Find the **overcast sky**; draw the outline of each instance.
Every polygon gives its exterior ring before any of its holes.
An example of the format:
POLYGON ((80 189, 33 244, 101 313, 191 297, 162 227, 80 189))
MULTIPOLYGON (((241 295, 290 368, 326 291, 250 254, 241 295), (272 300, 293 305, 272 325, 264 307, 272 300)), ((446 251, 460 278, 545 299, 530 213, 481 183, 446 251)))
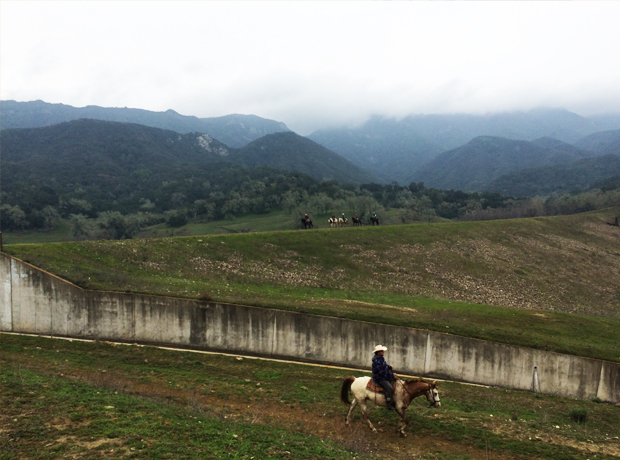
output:
POLYGON ((77 106, 131 107, 157 111, 172 109, 186 116, 213 117, 234 113, 251 114, 280 121, 304 136, 316 129, 332 125, 350 125, 363 122, 373 113, 397 118, 412 113, 482 113, 543 107, 562 107, 583 115, 620 111, 620 2, 561 1, 489 2, 415 1, 411 2, 357 1, 330 2, 140 1, 0 1, 0 95, 2 100, 40 100, 77 106))

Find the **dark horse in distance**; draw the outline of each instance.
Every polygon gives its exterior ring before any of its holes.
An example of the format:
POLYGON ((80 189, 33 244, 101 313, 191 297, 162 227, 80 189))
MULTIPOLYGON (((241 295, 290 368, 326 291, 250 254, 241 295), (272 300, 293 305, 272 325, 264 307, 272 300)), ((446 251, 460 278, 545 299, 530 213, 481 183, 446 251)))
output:
POLYGON ((311 219, 309 218, 303 217, 301 220, 302 226, 303 224, 304 229, 309 229, 307 228, 313 229, 313 224, 311 219))
POLYGON ((376 216, 371 216, 370 220, 372 225, 379 225, 379 218, 376 216))

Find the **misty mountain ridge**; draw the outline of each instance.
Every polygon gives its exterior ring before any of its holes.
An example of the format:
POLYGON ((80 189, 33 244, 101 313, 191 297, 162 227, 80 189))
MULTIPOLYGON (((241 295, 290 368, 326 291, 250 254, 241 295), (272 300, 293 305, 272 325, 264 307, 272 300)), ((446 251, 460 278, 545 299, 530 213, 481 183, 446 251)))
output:
POLYGON ((489 136, 480 136, 462 146, 442 153, 415 172, 410 180, 414 182, 423 181, 426 186, 443 189, 454 189, 466 191, 481 191, 486 190, 490 183, 504 174, 523 169, 552 164, 567 163, 597 155, 593 152, 586 151, 556 140, 544 138, 529 142, 489 136))
MULTIPOLYGON (((254 115, 233 115, 204 119, 181 115, 173 110, 154 112, 138 109, 120 109, 89 106, 80 109, 61 104, 49 104, 42 101, 26 102, 2 101, 0 105, 0 126, 4 129, 14 126, 47 125, 86 114, 95 119, 114 119, 119 122, 153 126, 182 134, 202 133, 222 143, 220 147, 229 153, 238 148, 242 150, 233 155, 238 161, 259 165, 277 164, 290 170, 302 170, 317 179, 334 177, 358 183, 371 181, 409 183, 414 179, 423 181, 430 186, 438 186, 438 174, 431 173, 432 166, 425 166, 444 152, 467 145, 471 140, 481 136, 502 138, 517 141, 530 141, 533 146, 541 148, 543 164, 561 163, 582 158, 581 151, 588 150, 597 155, 618 153, 620 124, 620 114, 602 115, 587 118, 562 109, 536 109, 525 112, 510 112, 481 115, 462 114, 442 115, 410 115, 400 119, 374 116, 359 127, 319 130, 307 137, 316 143, 310 150, 314 151, 317 159, 322 158, 324 153, 317 144, 349 161, 345 164, 335 160, 324 169, 324 160, 306 163, 313 156, 303 152, 309 145, 290 135, 288 140, 299 147, 299 152, 274 138, 268 141, 274 143, 267 152, 251 147, 246 151, 242 149, 267 136, 278 133, 292 133, 284 123, 264 119, 254 115)), ((497 178, 497 174, 483 178, 484 174, 472 170, 471 174, 479 174, 480 185, 497 178)), ((466 186, 470 181, 464 175, 461 181, 447 181, 453 188, 455 183, 466 186)), ((497 166, 500 175, 513 170, 504 166, 497 166)), ((515 161, 514 165, 527 164, 526 168, 540 165, 515 161)), ((489 151, 485 161, 494 161, 489 151)), ((509 160, 499 158, 500 164, 509 160)), ((499 155, 503 154, 500 146, 499 155)))
POLYGON ((80 108, 62 104, 52 104, 41 101, 23 102, 8 100, 0 102, 0 125, 1 129, 43 127, 84 118, 125 123, 134 123, 161 129, 174 131, 183 134, 194 132, 206 133, 230 147, 239 148, 263 136, 277 132, 286 132, 290 131, 284 123, 266 119, 253 115, 243 115, 235 114, 211 118, 200 118, 182 115, 173 110, 168 110, 164 112, 155 112, 141 109, 125 108, 106 108, 92 105, 80 108))
POLYGON ((451 115, 409 115, 399 120, 380 116, 372 117, 359 127, 317 130, 308 137, 353 162, 387 179, 406 184, 417 170, 442 152, 459 147, 480 136, 498 137, 515 140, 532 141, 544 137, 551 138, 571 144, 590 134, 605 130, 612 126, 620 129, 620 116, 611 115, 586 118, 563 109, 546 109, 542 108, 523 112, 510 112, 482 115, 455 114, 451 115))

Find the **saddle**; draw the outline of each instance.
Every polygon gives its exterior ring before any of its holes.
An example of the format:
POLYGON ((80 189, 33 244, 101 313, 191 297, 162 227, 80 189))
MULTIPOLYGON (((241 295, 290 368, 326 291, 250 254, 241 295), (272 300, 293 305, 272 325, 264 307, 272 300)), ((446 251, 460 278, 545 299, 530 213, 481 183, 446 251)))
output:
MULTIPOLYGON (((374 383, 375 382, 371 379, 370 379, 366 387, 368 390, 373 391, 379 393, 384 393, 384 388, 374 383)), ((392 383, 392 387, 394 388, 396 380, 395 379, 392 383)))

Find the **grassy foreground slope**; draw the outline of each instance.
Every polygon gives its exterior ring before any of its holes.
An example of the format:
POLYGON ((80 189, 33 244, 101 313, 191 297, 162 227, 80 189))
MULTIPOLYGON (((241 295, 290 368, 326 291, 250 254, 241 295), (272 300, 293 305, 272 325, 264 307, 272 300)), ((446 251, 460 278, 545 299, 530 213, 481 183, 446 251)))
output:
POLYGON ((620 361, 620 240, 620 228, 605 223, 618 209, 609 210, 562 217, 491 221, 409 225, 134 240, 77 242, 40 245, 13 245, 4 247, 13 255, 89 289, 140 292, 247 304, 429 329, 490 340, 598 358, 620 361))
POLYGON ((211 354, 162 350, 149 347, 124 346, 2 334, 0 338, 0 405, 0 459, 54 459, 67 457, 77 459, 223 459, 344 459, 359 458, 469 460, 522 460, 617 459, 620 455, 620 409, 611 405, 501 389, 445 382, 438 382, 442 407, 434 410, 418 399, 408 409, 410 420, 407 439, 396 435, 397 414, 370 406, 370 418, 382 432, 372 435, 356 408, 350 429, 343 421, 347 408, 339 402, 340 387, 345 376, 366 374, 360 372, 211 354))

